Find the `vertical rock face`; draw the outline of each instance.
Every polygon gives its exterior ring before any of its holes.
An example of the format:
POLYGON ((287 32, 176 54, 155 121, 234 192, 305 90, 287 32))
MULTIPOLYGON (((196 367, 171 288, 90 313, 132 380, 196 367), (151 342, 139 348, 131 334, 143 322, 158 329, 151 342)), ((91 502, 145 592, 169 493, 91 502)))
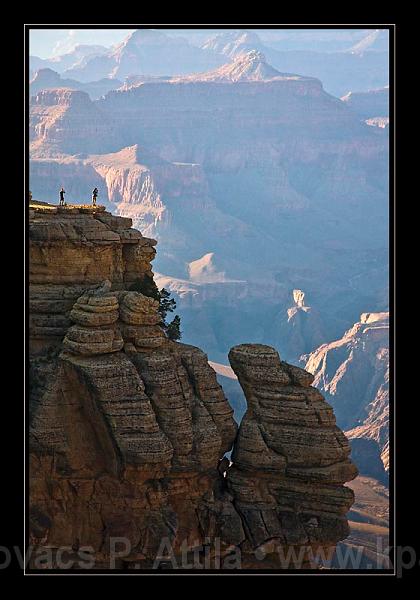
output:
MULTIPOLYGON (((248 410, 235 443, 237 428, 230 407, 202 350, 168 340, 161 328, 158 302, 128 288, 137 277, 150 276, 155 243, 131 228, 130 220, 112 216, 100 209, 31 207, 30 218, 30 536, 35 548, 52 552, 52 567, 65 568, 58 561, 59 549, 67 548, 77 557, 80 550, 89 552, 95 568, 149 568, 170 549, 181 568, 185 558, 210 546, 212 558, 227 559, 236 551, 242 557, 235 567, 283 567, 274 553, 275 548, 304 548, 304 565, 309 564, 308 547, 330 548, 347 535, 346 512, 353 501, 352 492, 341 484, 355 476, 347 440, 335 424, 333 413, 318 391, 310 387, 312 375, 280 361, 277 351, 267 346, 244 345, 233 348, 229 357, 247 396, 248 410), (114 561, 113 543, 122 537, 124 556, 114 561), (271 555, 264 563, 254 554, 262 549, 271 555), (233 448, 233 466, 223 456, 233 448)), ((201 568, 229 568, 214 562, 201 568)))
POLYGON ((51 155, 64 152, 70 154, 92 151, 98 142, 109 151, 120 143, 119 134, 111 118, 96 107, 89 98, 88 94, 82 91, 60 87, 55 89, 44 89, 31 98, 31 109, 33 116, 30 127, 31 153, 42 155, 46 148, 51 155))
POLYGON ((342 484, 357 476, 357 469, 349 459, 350 445, 342 432, 336 425, 332 409, 315 388, 311 387, 313 376, 301 369, 281 361, 277 351, 267 345, 243 344, 230 349, 229 359, 246 396, 248 408, 240 427, 232 456, 233 465, 227 473, 228 485, 234 499, 234 504, 241 516, 251 548, 272 552, 279 546, 329 547, 348 535, 347 512, 354 500, 353 492, 342 484))
MULTIPOLYGON (((389 312, 373 313, 361 313, 360 320, 339 339, 320 346, 307 357, 306 369, 314 374, 314 383, 325 395, 334 408, 339 425, 345 430, 350 439, 363 438, 374 440, 378 444, 385 470, 389 468, 389 312)), ((370 461, 370 451, 360 455, 359 467, 362 473, 372 475, 376 470, 375 461, 370 461)))

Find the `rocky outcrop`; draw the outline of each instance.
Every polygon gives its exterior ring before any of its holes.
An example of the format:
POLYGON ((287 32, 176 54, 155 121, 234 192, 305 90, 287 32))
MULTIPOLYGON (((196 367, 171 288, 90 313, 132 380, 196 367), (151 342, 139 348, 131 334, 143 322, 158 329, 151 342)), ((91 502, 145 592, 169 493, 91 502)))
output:
POLYGON ((279 551, 293 548, 305 552, 292 567, 315 566, 311 555, 316 549, 333 550, 337 541, 347 536, 346 512, 353 501, 352 493, 341 484, 355 476, 355 468, 348 458, 350 445, 336 426, 332 412, 318 391, 311 387, 312 375, 280 360, 274 348, 250 345, 234 347, 229 358, 247 397, 248 407, 238 435, 233 412, 204 353, 197 347, 170 341, 161 328, 158 301, 129 289, 133 279, 150 275, 155 242, 130 228, 130 221, 96 208, 32 204, 30 208, 30 536, 36 552, 48 549, 52 557, 49 567, 70 568, 59 563, 61 548, 71 549, 73 559, 81 560, 79 552, 88 552, 94 568, 150 568, 168 559, 174 568, 185 568, 185 560, 209 550, 210 564, 199 564, 197 568, 226 568, 234 553, 240 557, 233 568, 284 568, 279 551), (115 539, 123 544, 124 552, 115 560, 115 539), (224 455, 233 448, 232 466, 224 455))
POLYGON ((248 408, 242 420, 232 456, 233 464, 227 474, 228 486, 233 496, 235 506, 241 515, 251 548, 262 548, 267 554, 274 553, 278 546, 330 546, 348 535, 347 513, 354 500, 353 492, 342 484, 357 476, 357 469, 350 459, 350 444, 336 424, 332 409, 324 400, 319 391, 312 387, 313 378, 308 372, 281 361, 276 350, 265 345, 244 344, 231 349, 229 359, 246 396, 248 408))
MULTIPOLYGON (((151 261, 155 255, 155 240, 144 237, 138 231, 131 229, 131 220, 113 216, 99 207, 94 213, 91 208, 75 207, 61 209, 53 206, 38 207, 32 206, 30 210, 29 236, 30 242, 29 276, 30 280, 30 343, 32 352, 45 351, 60 344, 71 323, 71 313, 80 327, 110 324, 101 322, 101 319, 115 319, 115 310, 108 313, 109 317, 101 316, 98 306, 92 306, 93 299, 82 295, 106 279, 110 281, 114 289, 121 290, 129 286, 137 279, 145 275, 152 276, 151 261), (79 297, 77 309, 72 306, 79 297), (81 323, 76 319, 85 319, 81 323)), ((74 331, 76 338, 81 336, 74 331)))
POLYGON ((115 324, 118 319, 118 301, 115 295, 103 297, 86 293, 79 297, 70 313, 70 318, 75 324, 69 328, 63 341, 63 348, 81 355, 94 355, 111 353, 121 350, 123 346, 123 339, 115 324))
POLYGON ((31 98, 31 120, 29 129, 31 157, 35 158, 59 156, 63 154, 75 155, 85 152, 94 152, 98 145, 102 146, 104 151, 110 151, 120 145, 120 136, 112 117, 103 113, 90 99, 87 93, 77 90, 60 87, 51 89, 43 89, 31 98))
MULTIPOLYGON (((379 446, 385 468, 388 469, 389 441, 389 313, 363 313, 359 321, 338 340, 321 346, 308 356, 305 368, 315 376, 314 383, 325 395, 334 408, 339 426, 346 430, 349 438, 368 438, 374 440, 379 446)), ((360 460, 358 464, 362 473, 371 474, 374 467, 369 458, 370 453, 364 453, 365 460, 360 460)))

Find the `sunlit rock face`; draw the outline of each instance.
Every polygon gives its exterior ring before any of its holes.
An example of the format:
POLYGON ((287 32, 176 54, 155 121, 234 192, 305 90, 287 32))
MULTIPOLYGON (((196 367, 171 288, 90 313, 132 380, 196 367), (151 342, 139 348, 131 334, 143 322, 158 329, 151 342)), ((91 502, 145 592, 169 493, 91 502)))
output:
MULTIPOLYGON (((377 443, 385 469, 389 469, 389 313, 362 313, 360 320, 339 339, 322 345, 308 356, 305 368, 315 376, 314 383, 333 406, 340 426, 346 430, 350 439, 367 438, 377 443)), ((370 474, 372 468, 376 471, 375 453, 370 461, 371 452, 366 452, 364 461, 359 458, 362 471, 370 474)))

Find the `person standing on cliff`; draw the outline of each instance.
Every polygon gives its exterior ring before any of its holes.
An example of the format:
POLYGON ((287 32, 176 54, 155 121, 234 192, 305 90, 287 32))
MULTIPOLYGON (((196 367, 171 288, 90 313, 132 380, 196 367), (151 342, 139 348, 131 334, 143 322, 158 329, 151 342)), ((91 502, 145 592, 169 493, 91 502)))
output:
POLYGON ((60 194, 60 199, 59 206, 64 206, 65 201, 64 200, 64 194, 66 193, 63 187, 62 187, 59 194, 60 194))
POLYGON ((98 194, 98 188, 97 190, 96 186, 92 192, 92 203, 95 208, 96 206, 96 202, 98 194))

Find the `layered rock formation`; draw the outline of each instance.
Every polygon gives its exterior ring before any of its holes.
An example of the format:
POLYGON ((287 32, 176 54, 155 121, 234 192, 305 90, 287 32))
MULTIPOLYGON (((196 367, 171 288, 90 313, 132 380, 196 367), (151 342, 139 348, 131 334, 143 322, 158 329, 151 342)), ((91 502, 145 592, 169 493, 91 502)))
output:
MULTIPOLYGON (((135 279, 145 274, 152 276, 150 261, 154 258, 156 241, 142 236, 138 231, 131 229, 131 220, 113 216, 99 207, 94 214, 90 208, 83 209, 78 207, 61 209, 57 207, 30 207, 29 233, 31 242, 29 267, 30 277, 30 344, 33 352, 44 351, 60 344, 70 324, 70 312, 75 302, 86 290, 106 279, 110 281, 115 289, 123 289, 132 284, 135 279)), ((79 300, 82 305, 87 303, 83 300, 79 300)))
MULTIPOLYGON (((312 375, 280 361, 275 349, 249 345, 232 348, 231 360, 248 400, 248 409, 235 444, 236 428, 229 405, 204 352, 195 347, 168 340, 161 329, 157 301, 128 289, 135 279, 150 275, 155 242, 130 228, 131 220, 111 215, 101 208, 30 206, 30 536, 36 550, 48 550, 53 556, 49 567, 71 568, 60 563, 60 549, 67 548, 77 569, 81 552, 89 553, 93 568, 152 568, 156 560, 169 560, 174 568, 185 568, 184 559, 201 557, 207 547, 218 568, 233 568, 226 565, 234 553, 241 555, 234 568, 284 567, 277 549, 303 549, 303 556, 290 566, 297 568, 314 564, 311 553, 320 547, 328 550, 347 535, 345 515, 354 497, 341 483, 355 477, 356 469, 348 459, 349 443, 335 425, 331 409, 311 385, 312 375), (117 560, 113 550, 117 539, 124 549, 117 560), (233 446, 233 466, 223 457, 233 446)), ((215 564, 200 563, 194 568, 214 568, 215 564)))
MULTIPOLYGON (((308 356, 305 368, 315 375, 314 383, 326 396, 336 412, 338 424, 345 430, 350 438, 368 438, 378 443, 384 465, 387 470, 389 466, 389 312, 381 313, 363 313, 359 321, 338 340, 322 345, 308 356)), ((365 459, 359 462, 360 470, 367 475, 376 476, 377 471, 375 455, 370 462, 371 451, 359 454, 365 459)))
POLYGON ((233 464, 227 474, 228 486, 234 497, 235 506, 242 517, 251 547, 263 549, 267 554, 274 553, 278 546, 327 546, 336 535, 336 541, 348 535, 347 513, 354 500, 353 492, 342 484, 357 476, 357 469, 349 459, 350 445, 342 432, 336 425, 332 409, 324 400, 319 391, 312 387, 313 377, 308 372, 281 361, 277 351, 266 345, 244 344, 231 349, 229 359, 246 396, 248 408, 242 420, 232 456, 233 464))

